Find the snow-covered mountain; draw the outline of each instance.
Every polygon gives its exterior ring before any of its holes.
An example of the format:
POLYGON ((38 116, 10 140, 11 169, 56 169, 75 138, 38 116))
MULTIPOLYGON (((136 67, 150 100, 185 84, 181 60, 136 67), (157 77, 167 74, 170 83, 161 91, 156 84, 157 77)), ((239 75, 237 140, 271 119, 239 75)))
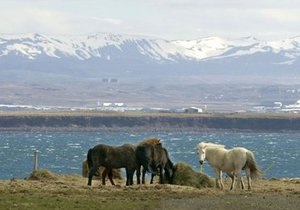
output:
POLYGON ((83 36, 49 36, 38 34, 0 35, 0 73, 5 76, 9 76, 10 72, 19 73, 23 71, 47 72, 49 74, 79 75, 79 77, 106 74, 113 74, 117 75, 127 72, 135 72, 150 74, 154 73, 202 74, 260 74, 264 75, 273 74, 300 74, 300 37, 295 37, 283 40, 271 41, 266 41, 258 40, 253 37, 249 37, 231 40, 217 37, 211 37, 194 40, 166 40, 157 38, 127 35, 121 35, 106 33, 100 33, 96 34, 83 36))

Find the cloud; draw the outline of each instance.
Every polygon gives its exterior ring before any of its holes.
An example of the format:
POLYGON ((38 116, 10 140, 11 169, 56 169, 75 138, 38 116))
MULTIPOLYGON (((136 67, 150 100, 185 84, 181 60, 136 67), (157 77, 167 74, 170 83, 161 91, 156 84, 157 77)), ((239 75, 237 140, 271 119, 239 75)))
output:
POLYGON ((299 35, 300 31, 298 26, 300 21, 300 5, 294 0, 277 1, 271 0, 250 1, 238 0, 230 0, 226 1, 218 0, 153 0, 149 1, 131 0, 126 1, 118 0, 113 1, 103 0, 91 0, 87 1, 81 0, 52 1, 42 0, 30 0, 26 1, 10 0, 8 3, 1 5, 2 9, 0 15, 0 33, 30 33, 34 32, 48 34, 85 34, 99 32, 105 32, 135 34, 146 34, 161 37, 168 39, 190 39, 199 38, 205 36, 221 36, 230 38, 234 38, 244 36, 262 36, 283 37, 299 35))
POLYGON ((64 12, 38 8, 23 8, 21 9, 5 10, 0 13, 0 33, 32 33, 55 34, 78 34, 101 31, 102 30, 107 30, 109 31, 123 23, 124 22, 120 19, 105 17, 104 18, 98 17, 92 17, 79 15, 75 15, 64 12))
POLYGON ((274 21, 280 23, 287 23, 285 24, 294 23, 300 23, 300 9, 288 9, 290 10, 284 9, 264 9, 258 12, 260 13, 261 17, 267 20, 274 21))
POLYGON ((0 31, 7 33, 29 33, 33 32, 44 33, 50 33, 56 31, 60 31, 58 32, 64 33, 68 31, 68 26, 66 26, 67 16, 62 13, 54 11, 48 10, 43 10, 36 8, 22 8, 24 9, 5 10, 0 13, 0 31))
POLYGON ((89 17, 87 18, 95 21, 99 21, 101 23, 106 23, 111 24, 118 25, 122 24, 123 21, 121 19, 107 18, 91 17, 89 17))

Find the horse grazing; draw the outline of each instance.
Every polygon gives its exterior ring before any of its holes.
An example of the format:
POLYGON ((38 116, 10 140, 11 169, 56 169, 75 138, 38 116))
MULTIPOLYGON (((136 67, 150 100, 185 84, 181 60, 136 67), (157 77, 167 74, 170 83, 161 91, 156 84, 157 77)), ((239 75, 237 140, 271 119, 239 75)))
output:
MULTIPOLYGON (((162 147, 161 143, 160 143, 152 145, 153 144, 142 144, 137 146, 136 151, 137 158, 138 162, 138 166, 143 166, 143 171, 142 184, 145 184, 145 174, 146 170, 150 172, 152 174, 150 183, 152 184, 153 182, 153 178, 158 172, 160 177, 159 182, 160 184, 164 184, 163 169, 165 172, 166 178, 168 182, 168 183, 172 183, 172 179, 174 174, 174 169, 172 161, 169 158, 168 153, 166 149, 162 147)), ((139 184, 140 169, 138 168, 137 176, 138 184, 139 184)))
POLYGON ((238 147, 231 149, 227 150, 224 145, 209 143, 200 142, 197 146, 198 153, 199 157, 199 161, 201 166, 206 159, 210 165, 215 169, 216 177, 216 186, 222 189, 224 188, 222 181, 222 171, 227 173, 231 177, 232 181, 230 189, 233 190, 235 185, 236 179, 241 181, 242 190, 244 188, 244 184, 241 175, 241 170, 246 170, 246 174, 248 183, 248 189, 251 189, 251 177, 257 177, 262 175, 262 173, 258 167, 256 163, 254 155, 251 151, 246 149, 242 147, 238 147))
MULTIPOLYGON (((164 168, 165 174, 165 176, 163 176, 163 179, 161 179, 161 176, 160 179, 161 180, 164 180, 164 178, 166 178, 168 182, 168 184, 173 184, 173 182, 175 170, 173 162, 169 159, 169 156, 168 159, 167 163, 166 163, 164 168)), ((154 174, 152 172, 151 177, 150 184, 153 184, 153 180, 154 178, 157 174, 158 173, 154 174)), ((164 155, 168 156, 167 150, 165 150, 164 155)), ((160 170, 159 175, 163 172, 161 171, 160 170)), ((143 172, 143 176, 145 176, 145 172, 143 172)), ((161 181, 159 182, 162 184, 164 184, 161 181)), ((159 166, 158 167, 159 169, 159 166)))
POLYGON ((98 144, 93 148, 88 151, 87 155, 87 159, 89 168, 88 185, 92 185, 92 178, 95 174, 98 168, 98 167, 102 166, 106 168, 102 175, 102 184, 105 185, 105 178, 108 172, 110 178, 111 175, 110 173, 113 169, 120 168, 125 168, 126 172, 126 185, 133 185, 133 176, 137 166, 136 154, 135 152, 136 146, 129 144, 125 144, 121 146, 116 147, 102 144, 98 144))
MULTIPOLYGON (((155 145, 160 143, 160 139, 158 138, 149 138, 151 139, 147 139, 142 141, 137 144, 137 147, 147 144, 150 145, 155 145)), ((137 161, 138 163, 136 175, 137 177, 137 184, 140 184, 141 167, 142 165, 141 158, 138 154, 137 157, 137 161)), ((143 167, 142 176, 142 184, 145 184, 145 177, 146 169, 147 168, 143 167)))

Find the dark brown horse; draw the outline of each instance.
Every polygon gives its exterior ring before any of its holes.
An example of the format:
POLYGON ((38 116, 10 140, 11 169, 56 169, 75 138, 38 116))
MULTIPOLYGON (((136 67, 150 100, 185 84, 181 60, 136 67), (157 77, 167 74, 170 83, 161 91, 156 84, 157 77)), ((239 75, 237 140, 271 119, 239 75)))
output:
MULTIPOLYGON (((115 184, 113 180, 113 169, 111 168, 104 168, 103 172, 102 173, 102 184, 105 185, 105 179, 107 175, 112 185, 116 185, 115 184)), ((153 144, 151 145, 157 144, 161 141, 160 140, 159 138, 152 138, 144 140, 137 144, 137 145, 148 144, 153 144)), ((140 174, 140 166, 136 169, 138 170, 137 174, 140 174)), ((143 173, 143 181, 145 178, 145 170, 143 173)), ((96 174, 99 173, 99 169, 98 171, 94 173, 96 174)), ((138 183, 139 185, 140 181, 138 178, 138 183)), ((137 176, 140 177, 140 176, 141 175, 137 176)))
MULTIPOLYGON (((165 165, 164 169, 165 173, 164 172, 163 180, 165 180, 166 179, 168 184, 173 184, 174 175, 175 171, 174 165, 170 159, 169 158, 168 156, 168 160, 166 164, 165 165)), ((161 171, 160 173, 156 174, 158 173, 154 174, 152 172, 151 177, 150 184, 153 184, 153 180, 156 175, 160 175, 161 171)), ((165 150, 165 155, 169 156, 167 154, 167 150, 165 150)), ((161 176, 160 179, 161 181, 161 176)))
MULTIPOLYGON (((160 139, 158 138, 149 138, 151 139, 147 139, 142 141, 137 144, 137 147, 147 144, 145 145, 155 145, 160 143, 160 139)), ((140 178, 141 172, 142 160, 139 159, 143 157, 140 157, 137 153, 137 165, 138 163, 136 175, 137 177, 137 184, 140 184, 140 178)), ((145 175, 147 168, 143 167, 142 176, 142 184, 145 184, 145 175)))
POLYGON ((126 185, 133 185, 133 176, 135 171, 137 167, 136 153, 135 152, 136 146, 129 144, 125 144, 121 146, 116 147, 102 144, 99 144, 93 148, 88 151, 87 158, 89 168, 88 185, 92 185, 92 178, 95 174, 98 168, 98 167, 102 166, 106 168, 102 174, 102 184, 105 184, 105 179, 107 172, 110 178, 110 173, 112 169, 119 168, 125 168, 126 172, 126 185))
MULTIPOLYGON (((172 183, 172 179, 174 174, 174 170, 172 161, 169 158, 168 153, 166 149, 162 147, 161 143, 157 143, 159 144, 150 145, 152 144, 146 144, 138 145, 136 149, 136 153, 138 162, 138 166, 141 165, 143 166, 143 172, 142 183, 144 184, 145 182, 144 177, 146 170, 150 172, 152 175, 150 184, 151 183, 153 183, 153 177, 158 174, 159 174, 160 177, 159 182, 160 184, 164 184, 163 170, 165 171, 165 178, 167 179, 167 183, 172 183)), ((137 177, 138 183, 139 185, 139 175, 141 175, 137 173, 137 177)))

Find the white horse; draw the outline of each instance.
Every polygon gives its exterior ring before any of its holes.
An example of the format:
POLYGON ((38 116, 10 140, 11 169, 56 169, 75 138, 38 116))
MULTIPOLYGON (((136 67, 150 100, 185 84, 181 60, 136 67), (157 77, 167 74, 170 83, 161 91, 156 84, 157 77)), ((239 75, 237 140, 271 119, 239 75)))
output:
POLYGON ((210 165, 215 169, 216 177, 216 186, 224 190, 224 186, 222 182, 222 171, 227 173, 231 177, 232 181, 230 190, 233 190, 235 185, 236 179, 241 182, 242 189, 244 189, 244 184, 241 175, 241 170, 246 170, 246 174, 248 183, 248 189, 251 189, 251 177, 257 177, 262 175, 262 173, 259 169, 256 163, 254 155, 251 151, 246 149, 242 147, 238 147, 231 149, 227 150, 224 145, 209 143, 202 142, 197 145, 199 160, 201 166, 206 159, 210 165))

